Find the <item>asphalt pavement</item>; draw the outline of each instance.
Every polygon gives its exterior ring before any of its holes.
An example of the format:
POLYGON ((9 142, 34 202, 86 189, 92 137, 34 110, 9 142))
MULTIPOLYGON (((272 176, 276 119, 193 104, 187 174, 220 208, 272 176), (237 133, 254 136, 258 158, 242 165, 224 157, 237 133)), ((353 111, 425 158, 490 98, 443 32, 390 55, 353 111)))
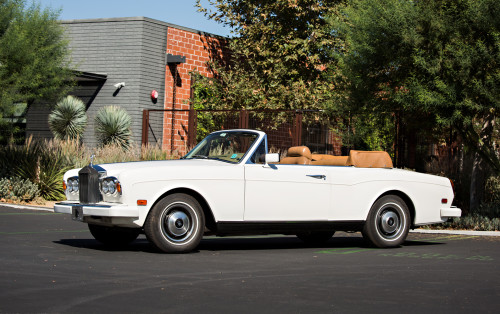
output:
POLYGON ((206 237, 195 252, 188 254, 165 254, 157 252, 142 235, 128 247, 118 250, 111 250, 93 239, 85 224, 72 221, 70 215, 0 206, 0 293, 0 313, 116 313, 222 313, 226 312, 255 313, 358 313, 362 312, 407 313, 437 312, 442 313, 497 313, 500 306, 500 237, 475 234, 443 234, 411 233, 403 247, 392 249, 377 249, 367 246, 359 233, 338 233, 324 246, 309 247, 293 236, 239 237, 222 238, 206 237))

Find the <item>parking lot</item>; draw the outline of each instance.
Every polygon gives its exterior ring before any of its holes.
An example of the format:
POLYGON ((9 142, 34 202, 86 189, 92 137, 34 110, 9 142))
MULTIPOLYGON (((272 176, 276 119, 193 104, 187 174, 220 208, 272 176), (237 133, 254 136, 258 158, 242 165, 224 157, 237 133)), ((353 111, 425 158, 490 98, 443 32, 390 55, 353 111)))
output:
POLYGON ((394 249, 375 249, 367 246, 359 233, 337 233, 325 246, 309 247, 293 236, 239 237, 223 238, 205 237, 196 253, 175 255, 158 253, 142 235, 129 247, 119 250, 109 250, 93 239, 85 224, 72 221, 69 215, 11 208, 0 206, 1 255, 0 260, 0 312, 18 313, 103 312, 142 313, 147 312, 194 313, 234 312, 263 313, 289 312, 296 313, 329 312, 350 313, 369 312, 406 313, 439 312, 444 313, 497 312, 500 305, 500 236, 490 236, 411 233, 403 247, 394 249))

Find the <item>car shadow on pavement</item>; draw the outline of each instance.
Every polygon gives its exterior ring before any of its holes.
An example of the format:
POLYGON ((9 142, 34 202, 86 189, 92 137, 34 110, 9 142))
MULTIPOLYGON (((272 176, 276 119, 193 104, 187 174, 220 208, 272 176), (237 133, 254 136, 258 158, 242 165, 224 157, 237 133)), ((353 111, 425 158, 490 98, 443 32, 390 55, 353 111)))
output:
POLYGON ((87 239, 62 239, 57 241, 53 241, 53 243, 72 247, 77 248, 87 249, 99 251, 124 251, 137 252, 154 253, 158 253, 154 246, 145 238, 140 238, 131 243, 127 245, 110 247, 112 246, 105 245, 92 238, 87 239))
MULTIPOLYGON (((369 248, 373 248, 359 235, 344 234, 346 235, 336 236, 324 243, 316 244, 311 244, 305 243, 293 236, 253 236, 247 237, 243 236, 239 237, 216 237, 212 236, 203 238, 199 246, 192 253, 203 251, 235 251, 272 250, 314 249, 349 248, 358 248, 362 249, 369 248)), ((102 244, 96 240, 91 238, 87 239, 62 239, 53 243, 79 248, 101 251, 123 251, 153 253, 163 253, 158 250, 144 237, 141 237, 128 245, 117 247, 112 247, 102 244)), ((402 247, 411 246, 426 246, 444 244, 439 242, 431 242, 420 240, 407 240, 402 247)))

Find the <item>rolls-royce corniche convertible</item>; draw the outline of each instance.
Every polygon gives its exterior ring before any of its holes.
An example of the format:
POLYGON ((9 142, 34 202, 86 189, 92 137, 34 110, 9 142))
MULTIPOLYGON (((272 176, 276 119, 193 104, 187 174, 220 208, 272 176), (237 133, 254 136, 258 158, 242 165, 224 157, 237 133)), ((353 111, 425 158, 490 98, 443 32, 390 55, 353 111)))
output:
POLYGON ((364 238, 372 245, 378 247, 395 247, 403 244, 410 229, 419 226, 444 222, 453 217, 460 217, 461 209, 451 206, 454 196, 453 183, 447 178, 393 168, 391 158, 386 152, 358 151, 352 150, 348 156, 336 156, 312 153, 307 146, 290 147, 282 160, 278 154, 268 153, 267 135, 262 131, 241 129, 219 131, 210 134, 180 160, 132 162, 94 165, 68 171, 64 176, 64 184, 67 201, 57 203, 54 207, 55 212, 70 214, 74 220, 86 223, 95 239, 107 245, 124 245, 134 241, 142 232, 157 249, 166 252, 190 252, 198 246, 205 233, 220 236, 266 234, 279 234, 294 235, 308 243, 319 243, 328 241, 336 231, 361 231, 364 238))

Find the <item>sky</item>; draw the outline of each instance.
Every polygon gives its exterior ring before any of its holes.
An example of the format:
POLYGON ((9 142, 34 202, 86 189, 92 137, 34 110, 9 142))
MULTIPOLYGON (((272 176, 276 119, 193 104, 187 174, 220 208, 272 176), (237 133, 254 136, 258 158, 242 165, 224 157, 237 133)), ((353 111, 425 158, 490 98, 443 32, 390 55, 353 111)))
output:
MULTIPOLYGON (((214 21, 208 19, 194 7, 196 0, 34 0, 35 3, 40 3, 43 8, 49 7, 57 10, 61 9, 60 16, 61 20, 83 19, 143 16, 178 25, 218 35, 226 36, 230 36, 230 29, 214 21)), ((205 0, 201 3, 208 8, 208 1, 205 0)))

